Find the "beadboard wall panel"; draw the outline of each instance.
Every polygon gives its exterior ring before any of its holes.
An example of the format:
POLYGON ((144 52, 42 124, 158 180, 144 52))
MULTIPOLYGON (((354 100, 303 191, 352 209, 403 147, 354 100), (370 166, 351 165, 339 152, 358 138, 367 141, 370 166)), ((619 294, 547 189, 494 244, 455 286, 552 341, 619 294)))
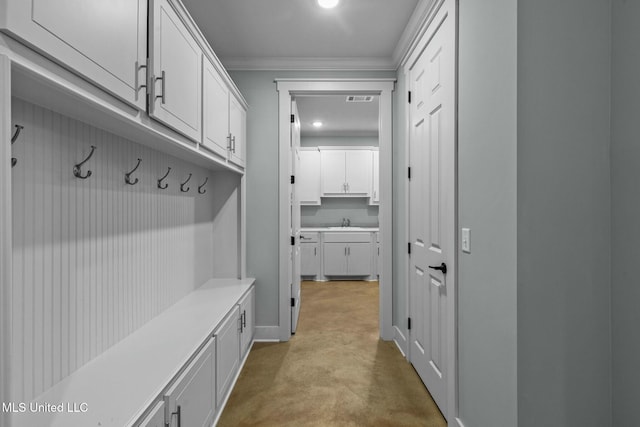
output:
MULTIPOLYGON (((214 247, 225 247, 225 242, 214 241, 214 228, 216 187, 211 172, 183 161, 18 99, 12 99, 12 121, 25 127, 12 149, 18 163, 12 171, 12 215, 13 219, 12 308, 12 395, 14 400, 25 401, 32 399, 134 331, 182 297, 214 276, 214 247), (97 147, 93 156, 82 168, 82 173, 92 170, 92 175, 85 180, 74 177, 72 168, 89 155, 91 144, 97 147), (134 168, 139 157, 142 164, 131 176, 140 181, 134 186, 125 184, 124 173, 134 168), (173 168, 165 182, 170 186, 165 190, 157 189, 157 179, 166 173, 168 167, 173 168), (188 192, 180 192, 180 183, 186 180, 190 172, 193 176, 186 185, 188 192), (198 194, 198 186, 209 176, 205 194, 198 194)), ((226 221, 225 227, 238 227, 226 221)))

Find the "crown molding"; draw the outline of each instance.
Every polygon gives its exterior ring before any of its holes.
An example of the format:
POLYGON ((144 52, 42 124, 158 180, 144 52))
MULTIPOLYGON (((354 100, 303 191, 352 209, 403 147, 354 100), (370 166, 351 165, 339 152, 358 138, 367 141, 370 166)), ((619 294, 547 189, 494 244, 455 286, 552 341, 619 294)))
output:
POLYGON ((338 57, 266 57, 262 58, 256 57, 225 57, 220 59, 227 70, 277 70, 281 71, 288 70, 331 71, 337 70, 344 71, 360 71, 365 70, 388 71, 395 71, 397 67, 394 63, 391 58, 381 58, 359 57, 352 58, 338 57))

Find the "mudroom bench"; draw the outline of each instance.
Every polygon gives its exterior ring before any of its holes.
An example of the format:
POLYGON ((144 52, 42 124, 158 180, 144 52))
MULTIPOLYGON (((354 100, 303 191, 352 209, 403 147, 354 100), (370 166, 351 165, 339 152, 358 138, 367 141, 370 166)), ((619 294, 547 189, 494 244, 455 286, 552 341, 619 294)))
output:
POLYGON ((253 341, 255 296, 254 279, 213 279, 186 296, 105 352, 30 402, 14 402, 12 426, 108 427, 137 426, 173 426, 210 425, 217 421, 253 341))

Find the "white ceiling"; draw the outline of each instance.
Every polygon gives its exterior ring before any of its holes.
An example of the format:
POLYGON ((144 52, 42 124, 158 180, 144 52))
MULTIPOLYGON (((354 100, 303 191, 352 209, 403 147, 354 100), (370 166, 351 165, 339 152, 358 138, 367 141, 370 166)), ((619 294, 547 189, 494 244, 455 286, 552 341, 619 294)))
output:
POLYGON ((297 96, 296 100, 301 124, 301 136, 378 136, 379 103, 378 96, 374 96, 372 102, 352 103, 346 103, 346 95, 324 95, 320 96, 297 96), (323 122, 322 128, 316 128, 311 125, 316 119, 323 122))
POLYGON ((419 0, 342 0, 336 9, 325 10, 316 5, 316 0, 182 0, 186 7, 218 56, 226 67, 232 69, 395 69, 402 53, 396 48, 410 37, 418 17, 412 18, 412 12, 424 9, 422 5, 416 10, 419 0))

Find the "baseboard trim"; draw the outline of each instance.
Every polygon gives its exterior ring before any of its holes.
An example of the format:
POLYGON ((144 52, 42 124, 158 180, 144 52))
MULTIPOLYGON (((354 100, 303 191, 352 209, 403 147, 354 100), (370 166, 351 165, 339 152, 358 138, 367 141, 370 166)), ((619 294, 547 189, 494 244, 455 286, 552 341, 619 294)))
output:
POLYGON ((256 326, 255 336, 254 341, 259 342, 279 342, 280 340, 279 330, 279 326, 256 326))
POLYGON ((397 326, 394 326, 394 336, 393 340, 401 353, 406 359, 407 357, 407 338, 397 326))

